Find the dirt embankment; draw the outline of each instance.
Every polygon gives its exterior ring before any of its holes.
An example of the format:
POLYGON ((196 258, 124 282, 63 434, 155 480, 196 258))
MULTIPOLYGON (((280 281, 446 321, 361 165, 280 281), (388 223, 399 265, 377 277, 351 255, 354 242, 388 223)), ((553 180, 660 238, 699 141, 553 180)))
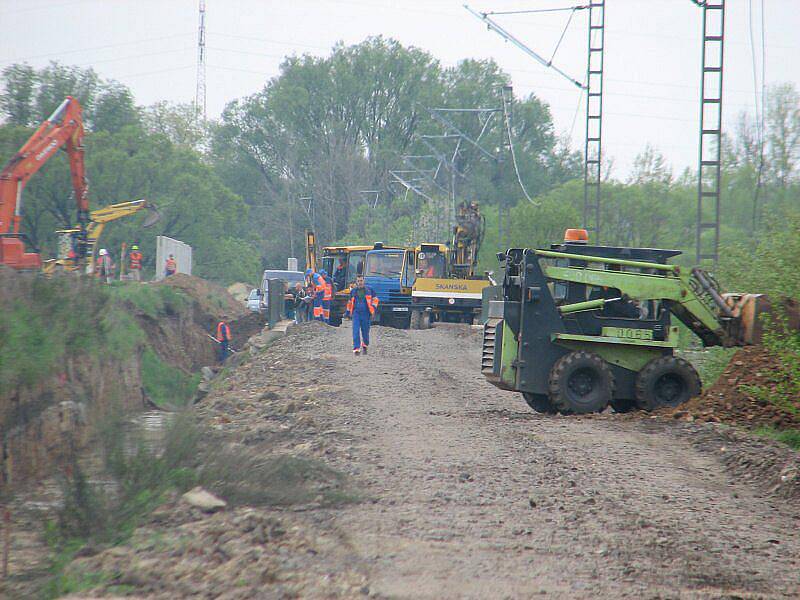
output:
POLYGON ((781 406, 760 396, 758 389, 773 393, 776 388, 776 372, 780 372, 778 360, 767 350, 759 345, 738 350, 716 383, 702 394, 677 408, 657 411, 661 414, 683 420, 722 423, 753 429, 766 426, 779 429, 800 428, 800 398, 789 399, 785 405, 781 406))
POLYGON ((137 411, 149 405, 147 374, 143 369, 143 353, 153 351, 165 370, 174 369, 184 377, 215 361, 214 343, 207 337, 223 314, 232 318, 235 346, 262 327, 259 316, 251 315, 222 288, 191 276, 179 275, 161 284, 128 284, 110 290, 92 281, 69 276, 47 279, 5 270, 0 273, 4 314, 0 320, 0 356, 4 381, 0 394, 0 433, 3 451, 0 460, 0 492, 44 476, 66 457, 85 445, 94 425, 112 410, 137 411), (165 285, 180 290, 179 302, 167 302, 157 290, 165 285))

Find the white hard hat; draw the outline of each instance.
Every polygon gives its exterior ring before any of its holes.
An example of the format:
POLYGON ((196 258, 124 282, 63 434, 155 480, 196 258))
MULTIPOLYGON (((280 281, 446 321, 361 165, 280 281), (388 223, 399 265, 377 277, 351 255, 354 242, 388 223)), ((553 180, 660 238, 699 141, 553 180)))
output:
POLYGON ((103 256, 107 254, 107 250, 104 248, 103 248, 99 250, 99 255, 102 256, 103 256))

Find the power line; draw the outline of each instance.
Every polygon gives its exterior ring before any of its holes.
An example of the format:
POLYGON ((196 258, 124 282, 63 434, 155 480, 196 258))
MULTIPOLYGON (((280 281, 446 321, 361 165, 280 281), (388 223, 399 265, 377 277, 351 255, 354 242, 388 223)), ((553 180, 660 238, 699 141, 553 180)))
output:
POLYGON ((577 10, 582 10, 590 7, 587 5, 577 5, 579 6, 562 7, 558 8, 540 9, 512 10, 514 11, 492 11, 483 13, 487 15, 514 15, 523 14, 546 13, 572 11, 573 13, 577 10))
POLYGON ((0 64, 14 64, 23 61, 34 60, 42 58, 59 57, 66 54, 73 54, 113 48, 130 45, 136 45, 159 41, 186 37, 193 34, 187 33, 143 39, 91 47, 76 49, 37 55, 22 57, 18 57, 13 59, 0 62, 0 64))
POLYGON ((293 42, 289 42, 282 40, 234 34, 216 32, 212 32, 213 37, 224 37, 228 38, 246 40, 272 44, 278 44, 284 46, 301 47, 306 48, 323 50, 327 51, 331 50, 331 46, 320 46, 293 42))
POLYGON ((514 148, 510 118, 506 97, 506 87, 503 87, 501 91, 504 119, 506 127, 506 131, 508 136, 509 148, 515 173, 517 178, 518 183, 526 199, 535 206, 539 206, 540 204, 532 199, 525 187, 520 174, 514 148))

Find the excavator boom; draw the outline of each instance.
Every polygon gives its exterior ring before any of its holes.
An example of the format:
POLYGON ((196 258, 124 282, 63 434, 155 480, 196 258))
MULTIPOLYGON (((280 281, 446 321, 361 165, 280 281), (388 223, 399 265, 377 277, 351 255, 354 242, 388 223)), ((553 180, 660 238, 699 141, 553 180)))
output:
POLYGON ((26 252, 23 240, 27 237, 19 231, 22 215, 22 192, 30 179, 62 146, 68 154, 72 183, 77 205, 80 234, 79 254, 85 252, 86 227, 89 219, 88 185, 85 175, 83 140, 84 131, 81 106, 75 98, 67 97, 48 119, 44 121, 18 152, 8 162, 0 173, 0 263, 19 269, 36 269, 42 264, 38 252, 26 252))

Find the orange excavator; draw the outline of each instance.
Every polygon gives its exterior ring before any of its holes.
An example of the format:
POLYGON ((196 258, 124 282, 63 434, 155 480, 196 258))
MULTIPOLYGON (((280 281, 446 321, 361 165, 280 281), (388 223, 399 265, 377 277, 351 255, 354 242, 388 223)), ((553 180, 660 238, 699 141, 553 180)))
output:
POLYGON ((76 247, 77 261, 82 261, 87 249, 87 226, 89 222, 88 184, 85 175, 83 140, 84 131, 81 106, 75 98, 68 96, 47 120, 43 122, 37 130, 5 166, 0 174, 0 264, 22 270, 40 269, 42 262, 38 250, 34 249, 26 234, 19 232, 22 213, 22 192, 29 179, 62 147, 68 154, 73 189, 77 205, 78 230, 76 247), (26 251, 26 243, 32 250, 26 251))

